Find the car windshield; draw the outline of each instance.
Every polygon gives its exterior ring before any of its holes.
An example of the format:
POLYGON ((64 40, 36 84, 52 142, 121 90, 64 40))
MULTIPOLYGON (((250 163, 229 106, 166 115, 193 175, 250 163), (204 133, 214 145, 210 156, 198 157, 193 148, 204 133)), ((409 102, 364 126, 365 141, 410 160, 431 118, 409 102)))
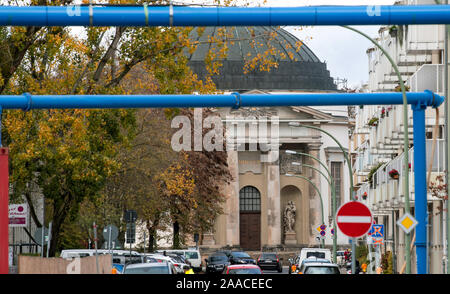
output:
POLYGON ((213 262, 222 261, 226 261, 229 259, 224 255, 218 255, 214 256, 210 256, 210 261, 213 262))
POLYGON ((185 255, 187 259, 198 259, 198 253, 196 252, 191 252, 187 251, 186 253, 185 251, 185 255))
POLYGON ((312 266, 314 267, 309 267, 305 270, 304 274, 340 274, 339 269, 335 267, 326 267, 312 266))
POLYGON ((250 257, 247 253, 243 252, 233 252, 231 253, 234 257, 243 258, 248 258, 250 257))
POLYGON ((257 268, 241 268, 237 269, 229 269, 229 274, 261 274, 261 271, 257 268))
POLYGON ((262 254, 261 258, 264 259, 277 259, 277 258, 276 254, 275 254, 265 253, 267 254, 262 254))
POLYGON ((169 267, 166 265, 162 266, 153 266, 149 267, 129 268, 125 268, 124 273, 125 274, 169 274, 169 267))
POLYGON ((325 253, 323 252, 307 252, 307 256, 306 256, 307 258, 310 257, 325 258, 325 253))

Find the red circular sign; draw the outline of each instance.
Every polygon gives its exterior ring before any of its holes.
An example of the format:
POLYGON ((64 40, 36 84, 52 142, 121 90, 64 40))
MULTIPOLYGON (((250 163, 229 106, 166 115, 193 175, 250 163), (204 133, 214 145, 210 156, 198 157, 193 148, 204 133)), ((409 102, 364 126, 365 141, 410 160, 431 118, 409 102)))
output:
POLYGON ((360 237, 366 234, 371 228, 373 219, 372 214, 369 208, 364 204, 360 202, 356 201, 352 201, 344 204, 338 209, 336 216, 336 224, 343 234, 349 237, 354 238, 360 237))

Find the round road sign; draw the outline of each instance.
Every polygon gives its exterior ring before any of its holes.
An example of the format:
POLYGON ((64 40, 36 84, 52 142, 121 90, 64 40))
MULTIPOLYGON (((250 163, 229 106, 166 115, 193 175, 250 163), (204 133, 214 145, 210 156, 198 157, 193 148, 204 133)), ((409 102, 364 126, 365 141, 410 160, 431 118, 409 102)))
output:
POLYGON ((336 222, 338 227, 344 235, 351 238, 355 238, 360 237, 366 234, 371 228, 373 219, 372 214, 369 208, 364 204, 360 202, 356 201, 351 201, 342 205, 338 210, 336 216, 336 222))

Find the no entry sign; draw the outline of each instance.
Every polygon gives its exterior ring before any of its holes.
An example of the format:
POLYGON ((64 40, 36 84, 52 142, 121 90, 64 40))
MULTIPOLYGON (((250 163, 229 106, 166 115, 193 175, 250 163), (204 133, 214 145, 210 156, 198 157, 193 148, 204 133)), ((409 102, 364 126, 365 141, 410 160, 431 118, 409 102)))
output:
POLYGON ((338 209, 336 216, 336 222, 338 227, 344 235, 348 237, 355 238, 360 237, 364 235, 370 230, 372 223, 372 214, 369 208, 364 204, 360 202, 355 201, 351 201, 344 204, 338 209))

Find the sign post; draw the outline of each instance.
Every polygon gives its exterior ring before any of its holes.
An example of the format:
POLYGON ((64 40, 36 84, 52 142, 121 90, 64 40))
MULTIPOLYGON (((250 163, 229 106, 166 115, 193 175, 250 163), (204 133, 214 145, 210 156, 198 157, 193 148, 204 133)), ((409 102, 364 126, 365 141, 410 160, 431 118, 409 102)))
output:
POLYGON ((352 274, 356 273, 355 266, 356 242, 356 238, 360 237, 368 233, 372 225, 373 218, 370 209, 364 204, 360 202, 356 201, 351 201, 341 205, 336 214, 336 221, 337 225, 341 232, 352 240, 352 274))

